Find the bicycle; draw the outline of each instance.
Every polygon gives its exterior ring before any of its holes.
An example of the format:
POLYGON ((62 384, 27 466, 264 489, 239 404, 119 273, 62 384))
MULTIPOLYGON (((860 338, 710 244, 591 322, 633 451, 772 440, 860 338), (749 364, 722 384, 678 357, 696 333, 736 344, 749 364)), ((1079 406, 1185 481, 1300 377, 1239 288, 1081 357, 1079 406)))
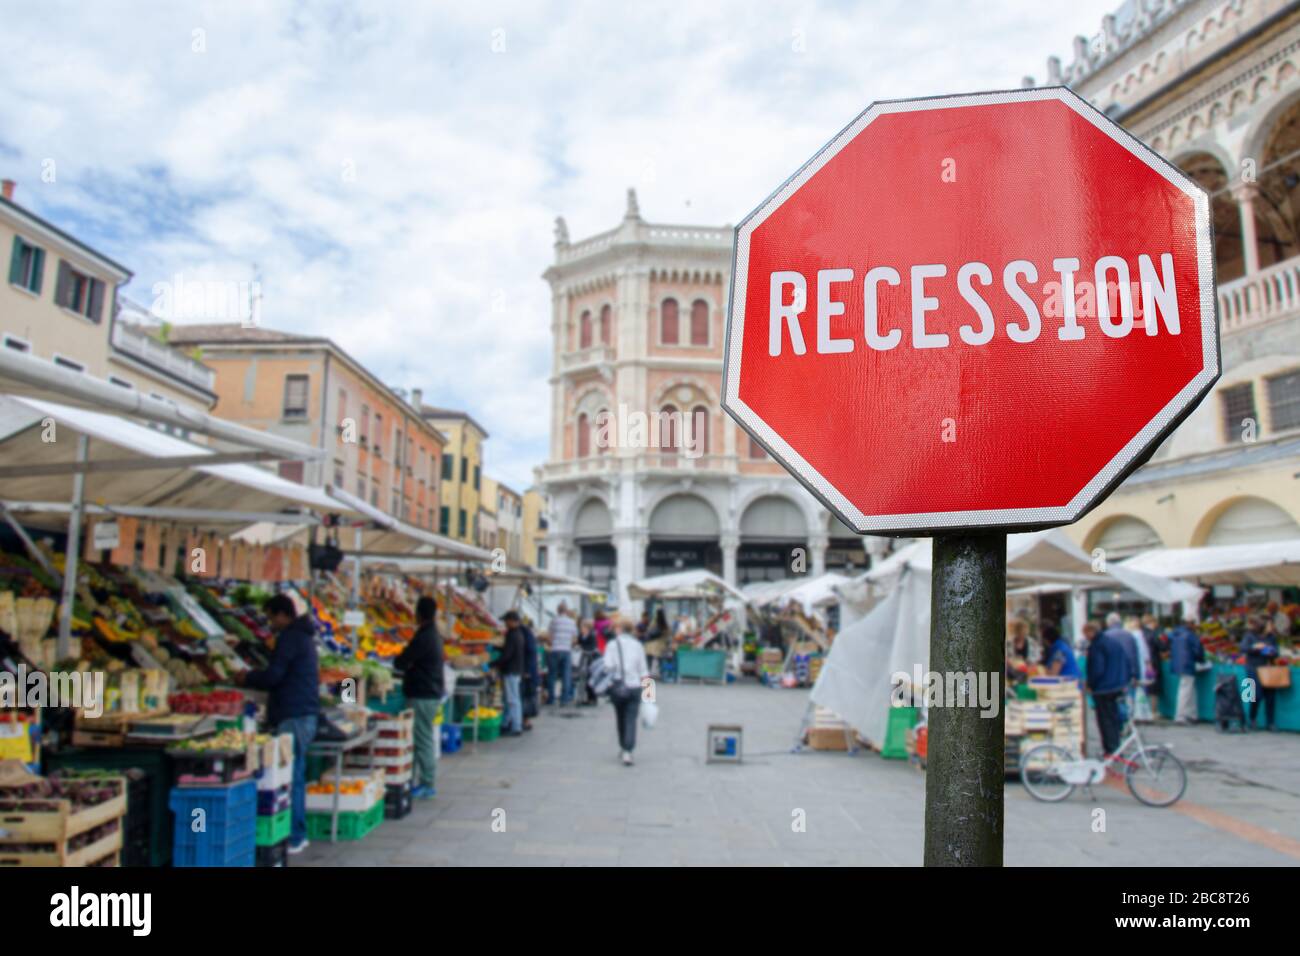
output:
POLYGON ((1135 798, 1147 806, 1168 807, 1178 801, 1187 789, 1187 772, 1181 761, 1164 745, 1147 746, 1143 742, 1135 724, 1130 720, 1126 726, 1126 734, 1117 751, 1101 759, 1080 758, 1064 747, 1049 743, 1035 745, 1022 755, 1020 764, 1021 780, 1027 791, 1037 799, 1046 802, 1057 802, 1065 799, 1079 786, 1085 787, 1091 796, 1091 786, 1104 780, 1108 774, 1122 775, 1135 798))

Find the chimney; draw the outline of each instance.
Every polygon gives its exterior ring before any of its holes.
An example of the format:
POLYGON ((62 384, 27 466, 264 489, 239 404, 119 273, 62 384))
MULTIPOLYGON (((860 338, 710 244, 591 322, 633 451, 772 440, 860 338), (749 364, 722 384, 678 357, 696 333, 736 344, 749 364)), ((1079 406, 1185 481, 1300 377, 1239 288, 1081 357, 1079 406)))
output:
POLYGON ((422 389, 417 389, 411 390, 411 404, 418 414, 422 412, 422 389))
POLYGON ((5 178, 7 179, 0 180, 0 195, 6 200, 12 201, 16 184, 14 180, 5 178))

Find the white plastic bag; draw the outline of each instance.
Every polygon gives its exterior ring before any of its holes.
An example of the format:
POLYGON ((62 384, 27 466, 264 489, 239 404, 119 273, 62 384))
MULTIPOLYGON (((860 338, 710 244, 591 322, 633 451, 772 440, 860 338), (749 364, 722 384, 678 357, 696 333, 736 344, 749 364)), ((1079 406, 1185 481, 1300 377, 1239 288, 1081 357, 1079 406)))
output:
POLYGON ((642 700, 640 707, 640 717, 643 726, 648 729, 653 728, 658 718, 658 706, 656 702, 651 700, 642 700))

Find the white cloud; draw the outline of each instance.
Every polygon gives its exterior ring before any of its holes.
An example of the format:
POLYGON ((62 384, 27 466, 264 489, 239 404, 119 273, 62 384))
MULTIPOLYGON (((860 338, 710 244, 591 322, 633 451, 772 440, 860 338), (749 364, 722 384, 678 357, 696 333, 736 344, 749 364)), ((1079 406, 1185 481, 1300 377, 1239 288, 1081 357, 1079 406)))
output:
POLYGON ((873 99, 1017 86, 1025 72, 1043 77, 1046 55, 1067 53, 1074 33, 1094 34, 1112 3, 814 2, 656 4, 392 3, 361 15, 344 3, 45 3, 7 12, 0 44, 0 172, 20 181, 19 199, 131 267, 137 276, 128 294, 148 303, 152 284, 176 275, 248 281, 256 263, 262 275, 267 326, 330 336, 392 385, 423 388, 428 401, 466 408, 491 431, 487 470, 517 487, 526 486, 547 448, 550 296, 540 274, 550 262, 552 217, 564 213, 575 239, 617 225, 626 187, 637 186, 645 217, 666 222, 734 223, 873 99), (59 162, 55 185, 39 179, 44 157, 59 162), (194 30, 202 30, 205 52, 194 52, 194 30))

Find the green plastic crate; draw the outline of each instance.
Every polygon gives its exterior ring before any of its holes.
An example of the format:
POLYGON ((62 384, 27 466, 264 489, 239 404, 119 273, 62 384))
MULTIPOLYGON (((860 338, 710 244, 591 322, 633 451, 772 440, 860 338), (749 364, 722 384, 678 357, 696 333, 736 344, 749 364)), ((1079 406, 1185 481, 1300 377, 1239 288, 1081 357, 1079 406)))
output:
POLYGON ((919 718, 918 708, 912 707, 890 707, 885 743, 881 751, 881 757, 889 759, 906 759, 907 755, 905 740, 906 731, 914 727, 919 718))
MULTIPOLYGON (((367 811, 339 812, 337 836, 339 840, 353 841, 362 839, 382 823, 384 816, 384 800, 380 799, 367 811)), ((331 832, 331 815, 327 812, 308 812, 306 817, 308 838, 312 840, 329 841, 331 832)))
POLYGON ((291 809, 286 809, 272 816, 259 815, 256 820, 256 837, 255 844, 260 847, 274 846, 289 836, 291 828, 291 809))
POLYGON ((678 678, 691 678, 703 680, 725 681, 727 655, 725 651, 683 648, 677 651, 676 658, 678 678))
POLYGON ((407 703, 404 693, 400 687, 395 687, 389 691, 387 695, 381 699, 367 701, 367 706, 369 710, 395 716, 407 708, 407 703))
MULTIPOLYGON (((502 716, 489 719, 481 719, 478 723, 478 741, 490 741, 499 738, 502 724, 502 716)), ((475 739, 475 726, 473 720, 465 720, 460 724, 462 740, 471 741, 475 739)))

